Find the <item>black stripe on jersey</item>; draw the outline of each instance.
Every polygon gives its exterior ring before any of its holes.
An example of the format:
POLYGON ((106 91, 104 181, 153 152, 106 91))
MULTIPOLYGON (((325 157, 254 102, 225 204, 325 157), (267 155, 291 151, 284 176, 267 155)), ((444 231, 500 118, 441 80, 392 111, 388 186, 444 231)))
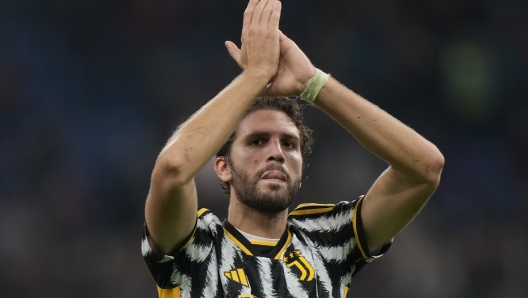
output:
POLYGON ((234 227, 225 219, 223 223, 222 223, 227 235, 231 235, 230 239, 233 240, 242 251, 248 255, 253 256, 259 256, 277 259, 279 258, 280 254, 289 244, 291 240, 291 234, 287 228, 275 246, 266 254, 262 254, 260 249, 251 243, 234 227))
POLYGON ((261 255, 268 255, 273 249, 276 245, 277 245, 278 241, 270 241, 254 240, 250 240, 250 243, 259 251, 261 255))
POLYGON ((274 246, 270 246, 257 244, 253 244, 254 248, 259 251, 260 254, 263 255, 269 255, 272 250, 273 250, 274 246))

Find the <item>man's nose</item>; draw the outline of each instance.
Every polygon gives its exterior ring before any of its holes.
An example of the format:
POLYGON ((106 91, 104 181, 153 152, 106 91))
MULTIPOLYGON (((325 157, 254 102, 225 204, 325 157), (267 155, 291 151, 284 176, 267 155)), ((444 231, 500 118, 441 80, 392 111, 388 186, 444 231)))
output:
POLYGON ((283 151, 283 149, 279 140, 275 140, 277 141, 270 141, 269 144, 269 151, 267 161, 271 161, 273 160, 282 163, 284 163, 285 159, 283 151))

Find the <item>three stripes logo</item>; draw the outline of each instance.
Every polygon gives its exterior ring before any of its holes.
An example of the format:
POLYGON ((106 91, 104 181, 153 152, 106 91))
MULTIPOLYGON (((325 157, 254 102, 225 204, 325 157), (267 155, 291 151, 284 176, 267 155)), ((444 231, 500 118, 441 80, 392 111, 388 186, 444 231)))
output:
POLYGON ((282 259, 285 264, 290 268, 294 266, 299 269, 302 275, 298 278, 302 281, 309 281, 313 280, 315 273, 314 269, 311 265, 301 254, 300 250, 295 250, 295 252, 286 253, 282 259))
POLYGON ((237 269, 225 272, 224 273, 225 276, 230 279, 245 286, 248 286, 248 283, 246 275, 243 269, 241 268, 239 268, 237 269))

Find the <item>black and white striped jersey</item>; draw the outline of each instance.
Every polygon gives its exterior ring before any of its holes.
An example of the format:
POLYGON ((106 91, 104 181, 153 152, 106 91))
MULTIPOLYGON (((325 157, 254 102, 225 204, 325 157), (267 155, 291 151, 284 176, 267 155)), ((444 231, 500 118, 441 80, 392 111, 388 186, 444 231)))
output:
POLYGON ((159 256, 154 253, 148 243, 148 229, 145 228, 142 244, 142 254, 156 282, 160 298, 203 297, 269 298, 274 297, 346 297, 353 276, 366 264, 379 257, 389 249, 390 243, 384 246, 376 256, 369 255, 361 225, 360 205, 363 197, 351 202, 341 202, 337 204, 302 204, 290 213, 286 230, 278 242, 272 248, 265 250, 260 249, 268 243, 252 243, 227 221, 221 222, 213 213, 206 209, 199 209, 195 230, 183 248, 171 255, 159 256))

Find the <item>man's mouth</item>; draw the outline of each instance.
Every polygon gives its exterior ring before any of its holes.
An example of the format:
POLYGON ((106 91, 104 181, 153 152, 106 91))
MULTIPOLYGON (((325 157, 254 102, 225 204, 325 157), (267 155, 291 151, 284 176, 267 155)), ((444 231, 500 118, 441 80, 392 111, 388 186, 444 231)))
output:
POLYGON ((286 174, 279 170, 270 170, 265 172, 261 175, 261 179, 268 180, 274 180, 278 181, 285 182, 287 181, 287 177, 286 174))

